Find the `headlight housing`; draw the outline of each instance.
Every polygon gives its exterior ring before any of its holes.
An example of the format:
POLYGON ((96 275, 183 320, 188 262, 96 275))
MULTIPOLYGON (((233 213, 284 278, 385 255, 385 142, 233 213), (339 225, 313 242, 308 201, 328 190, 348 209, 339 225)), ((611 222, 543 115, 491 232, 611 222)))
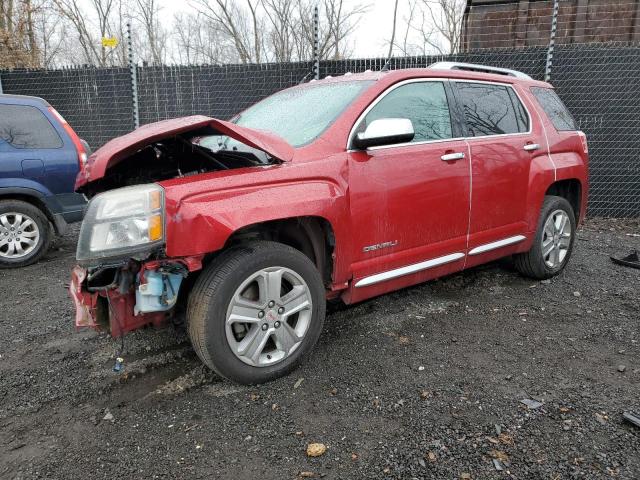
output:
POLYGON ((129 257, 138 253, 144 253, 163 243, 165 234, 164 203, 164 191, 158 184, 146 184, 112 190, 98 195, 90 201, 81 227, 76 256, 79 263, 93 263, 100 259, 129 257))

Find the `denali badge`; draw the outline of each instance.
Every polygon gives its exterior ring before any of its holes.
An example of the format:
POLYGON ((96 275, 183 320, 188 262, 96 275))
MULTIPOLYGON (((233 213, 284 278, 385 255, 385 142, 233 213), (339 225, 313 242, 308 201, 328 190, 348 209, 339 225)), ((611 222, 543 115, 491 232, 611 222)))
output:
POLYGON ((397 239, 393 241, 389 241, 364 247, 362 252, 369 252, 385 248, 392 247, 398 244, 398 243, 397 239))

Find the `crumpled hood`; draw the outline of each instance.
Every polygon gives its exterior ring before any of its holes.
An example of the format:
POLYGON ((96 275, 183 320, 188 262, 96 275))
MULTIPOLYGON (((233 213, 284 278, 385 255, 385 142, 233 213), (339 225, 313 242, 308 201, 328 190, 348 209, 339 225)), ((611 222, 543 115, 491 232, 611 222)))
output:
POLYGON ((192 116, 166 120, 145 125, 125 135, 116 138, 108 142, 89 157, 87 164, 78 174, 75 185, 76 190, 89 183, 103 178, 107 170, 117 164, 122 160, 148 145, 168 137, 193 131, 208 127, 212 128, 217 134, 226 135, 249 146, 263 151, 272 157, 284 162, 292 161, 295 149, 283 139, 273 134, 267 132, 244 127, 228 122, 201 115, 192 116))

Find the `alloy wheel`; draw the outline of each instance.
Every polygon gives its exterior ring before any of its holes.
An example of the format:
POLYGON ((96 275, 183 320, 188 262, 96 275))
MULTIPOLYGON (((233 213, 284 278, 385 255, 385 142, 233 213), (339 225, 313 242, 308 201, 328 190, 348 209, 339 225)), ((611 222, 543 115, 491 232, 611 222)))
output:
POLYGON ((260 270, 247 278, 236 290, 227 309, 225 329, 228 343, 233 353, 243 362, 252 366, 261 367, 273 365, 287 358, 300 346, 309 328, 312 317, 312 297, 308 286, 304 279, 293 270, 282 267, 271 267, 260 270))
POLYGON ((572 230, 571 222, 567 213, 563 210, 558 209, 552 212, 548 217, 544 225, 542 241, 542 254, 545 264, 550 268, 556 268, 563 264, 567 255, 571 244, 572 230))
POLYGON ((40 233, 36 222, 30 217, 22 213, 12 212, 0 214, 0 257, 14 259, 23 257, 30 254, 38 245, 40 241, 40 233))

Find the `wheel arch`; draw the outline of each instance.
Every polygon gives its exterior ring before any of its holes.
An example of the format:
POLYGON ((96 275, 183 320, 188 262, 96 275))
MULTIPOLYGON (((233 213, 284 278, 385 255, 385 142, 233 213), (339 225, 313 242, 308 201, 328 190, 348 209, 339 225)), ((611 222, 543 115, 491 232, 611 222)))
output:
POLYGON ((57 235, 64 232, 64 226, 60 224, 48 206, 45 199, 46 197, 36 190, 25 188, 0 188, 0 200, 16 200, 28 203, 42 211, 54 228, 57 235))
POLYGON ((578 223, 584 212, 582 212, 582 184, 580 180, 576 178, 569 178, 556 181, 549 186, 545 192, 545 196, 553 195, 564 198, 570 203, 574 211, 576 223, 578 223))
POLYGON ((242 227, 234 231, 227 240, 223 250, 233 245, 239 244, 250 241, 261 240, 275 241, 292 247, 306 255, 316 266, 321 273, 324 284, 328 289, 333 282, 335 238, 334 230, 331 224, 327 219, 317 216, 300 216, 260 222, 242 227))

